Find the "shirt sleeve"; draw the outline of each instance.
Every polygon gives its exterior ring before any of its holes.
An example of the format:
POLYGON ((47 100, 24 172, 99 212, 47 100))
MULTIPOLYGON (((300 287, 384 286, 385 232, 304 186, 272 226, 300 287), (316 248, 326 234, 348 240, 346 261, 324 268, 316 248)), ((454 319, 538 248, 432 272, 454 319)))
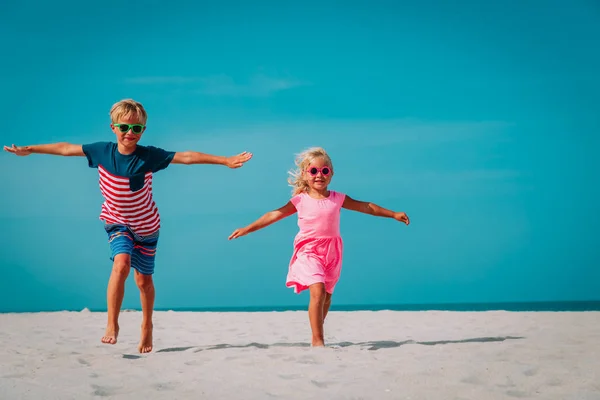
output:
POLYGON ((341 207, 342 207, 346 197, 346 194, 338 192, 335 192, 335 200, 337 204, 341 207))
POLYGON ((111 143, 107 142, 97 142, 93 143, 87 144, 82 145, 82 149, 88 161, 89 168, 98 168, 99 165, 103 164, 104 160, 109 156, 110 152, 110 147, 111 143))
POLYGON ((148 146, 149 155, 148 160, 148 166, 150 170, 154 173, 164 169, 168 167, 172 161, 175 154, 175 152, 171 151, 164 150, 164 149, 152 146, 148 146))
POLYGON ((295 207, 297 211, 301 202, 302 196, 302 194, 298 194, 298 195, 293 196, 290 200, 290 201, 295 207))

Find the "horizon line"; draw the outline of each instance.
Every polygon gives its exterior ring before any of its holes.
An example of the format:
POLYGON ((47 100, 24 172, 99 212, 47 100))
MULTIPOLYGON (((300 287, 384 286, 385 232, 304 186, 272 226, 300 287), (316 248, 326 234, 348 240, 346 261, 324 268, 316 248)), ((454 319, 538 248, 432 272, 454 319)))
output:
MULTIPOLYGON (((330 311, 346 312, 359 311, 487 311, 515 311, 519 312, 528 311, 600 311, 600 299, 596 300, 550 300, 516 301, 474 302, 413 303, 367 304, 346 304, 332 305, 330 311), (567 307, 571 305, 578 305, 581 307, 567 307), (523 307, 521 306, 541 306, 539 307, 523 307), (505 306, 500 308, 497 306, 505 306)), ((273 305, 269 306, 256 306, 238 307, 234 306, 220 307, 155 307, 153 311, 160 312, 273 312, 298 311, 306 311, 308 305, 273 305)), ((0 314, 23 313, 81 312, 106 312, 106 309, 84 307, 83 309, 45 309, 33 311, 0 311, 0 314)), ((142 308, 125 308, 119 312, 140 312, 142 308)))

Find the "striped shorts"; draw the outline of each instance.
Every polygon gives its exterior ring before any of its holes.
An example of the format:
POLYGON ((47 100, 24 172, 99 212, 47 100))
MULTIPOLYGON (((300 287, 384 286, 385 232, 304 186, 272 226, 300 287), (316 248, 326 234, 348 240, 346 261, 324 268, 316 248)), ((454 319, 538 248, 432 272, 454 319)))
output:
POLYGON ((154 272, 155 259, 157 244, 159 236, 159 231, 147 236, 139 236, 128 227, 124 225, 116 224, 105 224, 104 227, 108 235, 108 239, 111 251, 111 255, 110 259, 114 261, 115 256, 119 254, 129 254, 131 258, 131 266, 140 273, 146 275, 152 275, 154 272))

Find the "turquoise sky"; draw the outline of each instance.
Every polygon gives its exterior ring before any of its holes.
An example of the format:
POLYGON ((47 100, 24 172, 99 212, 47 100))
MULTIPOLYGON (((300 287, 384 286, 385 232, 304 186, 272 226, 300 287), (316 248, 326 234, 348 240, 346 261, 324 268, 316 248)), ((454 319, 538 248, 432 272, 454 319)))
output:
MULTIPOLYGON (((599 299, 600 263, 598 160, 600 145, 600 5, 594 0, 550 1, 446 1, 260 2, 132 2, 10 1, 0 4, 0 108, 2 144, 31 144, 61 141, 80 143, 111 140, 108 112, 113 102, 130 97, 144 103, 150 116, 143 142, 176 151, 191 150, 227 155, 249 150, 255 158, 239 171, 213 166, 172 166, 154 177, 155 196, 163 221, 155 276, 158 308, 191 307, 299 306, 309 300, 284 286, 296 225, 295 216, 235 242, 226 238, 236 228, 285 203, 291 192, 285 181, 295 154, 308 146, 321 145, 330 152, 337 170, 331 188, 409 214, 411 226, 343 210, 342 231, 345 242, 345 262, 333 305, 599 299)), ((106 235, 98 218, 101 203, 96 170, 89 169, 84 159, 33 155, 21 159, 6 153, 0 154, 0 311, 21 311, 105 308, 105 290, 111 266, 106 235)), ((130 278, 123 307, 139 308, 138 292, 130 278)))

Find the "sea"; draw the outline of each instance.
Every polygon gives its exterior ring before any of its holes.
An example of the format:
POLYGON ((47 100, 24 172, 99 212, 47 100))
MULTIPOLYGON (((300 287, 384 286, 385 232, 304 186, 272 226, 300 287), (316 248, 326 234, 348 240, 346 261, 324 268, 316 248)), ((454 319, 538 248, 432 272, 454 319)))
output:
MULTIPOLYGON (((575 312, 600 311, 600 299, 590 301, 553 301, 519 302, 461 303, 415 304, 376 304, 354 305, 332 305, 330 311, 379 311, 383 310, 400 311, 445 311, 468 312, 500 311, 519 312, 575 312)), ((288 306, 280 305, 270 306, 242 307, 202 307, 166 308, 156 307, 154 311, 203 312, 273 312, 296 311, 307 311, 307 305, 292 305, 288 306)), ((11 307, 4 307, 0 306, 0 313, 29 313, 33 312, 82 311, 81 309, 57 309, 49 308, 41 310, 28 308, 24 309, 15 309, 11 307)), ((106 309, 85 308, 86 311, 97 312, 106 312, 106 309)), ((128 308, 122 311, 140 311, 140 308, 128 308)))
MULTIPOLYGON (((569 312, 600 311, 600 300, 596 301, 551 301, 529 302, 461 303, 423 304, 388 304, 366 305, 332 305, 330 311, 379 311, 383 310, 400 311, 461 311, 465 312, 482 311, 540 312, 569 312)), ((180 308, 156 309, 160 311, 209 312, 273 312, 306 310, 307 306, 266 306, 262 307, 241 307, 203 308, 180 308)))

